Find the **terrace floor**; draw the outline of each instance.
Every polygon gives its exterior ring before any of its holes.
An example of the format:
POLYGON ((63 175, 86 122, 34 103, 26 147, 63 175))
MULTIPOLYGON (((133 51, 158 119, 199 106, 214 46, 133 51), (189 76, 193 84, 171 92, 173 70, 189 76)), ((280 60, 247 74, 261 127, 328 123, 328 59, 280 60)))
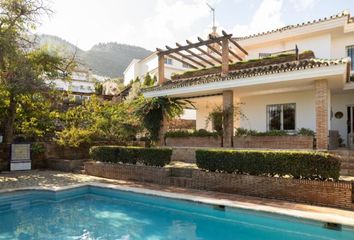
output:
POLYGON ((284 201, 229 194, 220 193, 178 188, 145 183, 140 183, 117 180, 108 179, 80 174, 68 173, 53 171, 44 171, 35 170, 12 173, 4 173, 0 174, 0 192, 14 189, 25 188, 45 188, 53 189, 87 183, 104 184, 118 187, 121 189, 133 190, 142 192, 151 190, 159 192, 161 195, 176 194, 181 196, 185 199, 193 200, 197 199, 203 202, 228 205, 240 208, 256 210, 304 218, 326 222, 338 223, 354 227, 354 211, 343 210, 339 209, 301 204, 284 201))

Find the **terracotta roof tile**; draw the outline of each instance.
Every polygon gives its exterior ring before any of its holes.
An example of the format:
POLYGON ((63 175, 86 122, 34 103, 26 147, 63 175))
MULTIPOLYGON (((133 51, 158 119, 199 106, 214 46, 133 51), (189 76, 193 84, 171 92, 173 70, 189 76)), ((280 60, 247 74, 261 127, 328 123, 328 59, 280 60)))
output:
POLYGON ((200 85, 213 82, 217 82, 260 76, 275 74, 279 73, 297 71, 306 69, 310 69, 330 66, 348 63, 348 59, 329 60, 312 58, 313 59, 305 59, 298 61, 293 61, 280 63, 276 64, 257 67, 248 68, 239 70, 230 71, 227 76, 221 76, 221 73, 216 73, 182 79, 176 80, 167 81, 162 85, 156 86, 149 88, 144 89, 143 92, 149 92, 161 90, 170 89, 200 85))
POLYGON ((238 40, 243 40, 261 36, 266 35, 277 32, 281 32, 292 29, 302 27, 307 26, 318 23, 328 21, 335 19, 341 18, 343 17, 347 17, 349 23, 353 21, 353 18, 350 18, 350 14, 348 11, 344 11, 342 12, 332 16, 319 19, 314 19, 316 20, 301 23, 292 25, 288 25, 284 27, 275 29, 265 32, 258 33, 246 36, 240 37, 235 37, 234 39, 240 41, 238 40))

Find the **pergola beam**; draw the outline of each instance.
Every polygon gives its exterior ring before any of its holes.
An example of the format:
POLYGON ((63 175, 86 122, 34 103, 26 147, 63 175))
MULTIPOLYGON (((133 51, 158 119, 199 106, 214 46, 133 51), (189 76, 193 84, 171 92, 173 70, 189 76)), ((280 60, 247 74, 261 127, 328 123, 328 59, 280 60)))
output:
MULTIPOLYGON (((222 62, 221 60, 208 53, 208 52, 199 47, 195 47, 195 49, 196 49, 207 56, 212 59, 216 62, 221 64, 222 62)), ((185 41, 189 44, 193 44, 188 40, 185 41)))
MULTIPOLYGON (((243 48, 234 40, 231 38, 228 40, 233 44, 246 55, 248 55, 248 52, 243 48)), ((222 32, 223 36, 228 36, 228 35, 223 29, 222 32)))
MULTIPOLYGON (((240 61, 242 61, 242 58, 239 56, 229 48, 229 53, 239 60, 240 61)), ((218 43, 222 48, 222 45, 219 41, 218 43)))
POLYGON ((168 50, 163 51, 165 50, 157 49, 158 53, 159 52, 158 54, 162 55, 166 55, 172 53, 198 47, 214 43, 218 41, 222 41, 223 39, 227 39, 232 37, 232 34, 227 34, 229 35, 213 38, 214 39, 203 40, 203 42, 193 43, 182 47, 170 49, 168 50))
MULTIPOLYGON (((194 63, 195 64, 200 66, 204 68, 206 67, 205 65, 195 60, 184 54, 183 54, 178 51, 176 52, 174 52, 174 53, 179 55, 184 58, 194 63)), ((172 50, 172 48, 166 45, 166 47, 168 50, 172 50)))
POLYGON ((246 55, 249 53, 243 48, 232 38, 232 34, 228 34, 224 31, 222 31, 222 36, 209 36, 209 39, 205 40, 199 37, 198 38, 199 42, 193 43, 187 40, 186 39, 187 45, 183 46, 177 42, 176 44, 177 48, 166 46, 167 50, 157 49, 159 76, 159 84, 163 84, 165 80, 164 76, 165 58, 168 57, 189 66, 194 69, 200 69, 200 67, 205 68, 209 65, 213 67, 218 64, 221 64, 222 75, 226 76, 229 72, 229 63, 233 63, 235 58, 242 61, 242 58, 238 55, 240 51, 246 55), (230 48, 235 45, 235 50, 230 48), (204 50, 203 46, 207 47, 207 50, 204 50), (214 47, 216 43, 217 47, 214 47), (221 49, 218 47, 221 46, 221 49))
MULTIPOLYGON (((192 51, 188 49, 186 50, 185 51, 195 57, 208 64, 212 66, 215 66, 215 64, 204 58, 200 56, 192 51)), ((176 43, 176 46, 181 47, 183 46, 178 43, 176 43)))
MULTIPOLYGON (((216 53, 221 57, 222 57, 222 53, 221 52, 217 50, 213 47, 209 45, 206 45, 209 49, 216 53)), ((198 37, 198 39, 200 42, 204 42, 204 40, 202 38, 198 37)), ((227 60, 231 63, 233 62, 231 59, 227 60)), ((213 43, 217 43, 219 42, 215 42, 213 43)), ((215 39, 217 38, 212 38, 215 39)))

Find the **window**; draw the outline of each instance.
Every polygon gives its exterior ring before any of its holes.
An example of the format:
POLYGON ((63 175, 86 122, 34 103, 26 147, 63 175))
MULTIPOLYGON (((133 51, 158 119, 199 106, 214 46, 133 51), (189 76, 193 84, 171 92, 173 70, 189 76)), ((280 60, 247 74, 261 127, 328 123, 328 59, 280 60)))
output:
POLYGON ((350 46, 348 46, 347 49, 347 56, 351 58, 351 70, 354 71, 354 45, 350 46))
POLYGON ((267 105, 267 129, 268 131, 275 130, 283 130, 288 131, 295 130, 295 115, 296 105, 295 103, 291 103, 289 104, 285 104, 267 105))
POLYGON ((172 59, 168 58, 165 58, 164 62, 165 60, 165 64, 172 65, 172 59))
POLYGON ((190 68, 192 67, 188 64, 183 63, 183 65, 182 63, 183 68, 190 68))

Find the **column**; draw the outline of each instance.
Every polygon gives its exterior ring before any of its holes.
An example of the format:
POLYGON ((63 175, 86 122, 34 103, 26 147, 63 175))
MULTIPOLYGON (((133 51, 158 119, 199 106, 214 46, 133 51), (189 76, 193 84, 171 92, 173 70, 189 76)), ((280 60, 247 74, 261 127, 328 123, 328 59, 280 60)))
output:
POLYGON ((329 111, 328 107, 329 101, 329 95, 328 84, 327 80, 319 80, 315 81, 315 101, 316 123, 316 148, 319 150, 327 150, 328 148, 328 137, 329 127, 328 123, 329 119, 329 111))
POLYGON ((168 124, 169 124, 166 116, 164 116, 162 121, 161 123, 161 127, 159 133, 159 137, 158 146, 163 146, 167 145, 165 143, 165 138, 164 138, 166 133, 168 130, 168 124))
POLYGON ((233 118, 234 112, 233 95, 233 91, 229 90, 223 92, 223 113, 224 111, 223 118, 223 147, 233 147, 233 142, 234 122, 233 118))
POLYGON ((229 43, 227 39, 223 39, 222 42, 222 75, 227 75, 229 71, 229 43))
POLYGON ((162 55, 158 55, 158 84, 161 84, 165 82, 164 68, 165 60, 164 56, 162 55))

